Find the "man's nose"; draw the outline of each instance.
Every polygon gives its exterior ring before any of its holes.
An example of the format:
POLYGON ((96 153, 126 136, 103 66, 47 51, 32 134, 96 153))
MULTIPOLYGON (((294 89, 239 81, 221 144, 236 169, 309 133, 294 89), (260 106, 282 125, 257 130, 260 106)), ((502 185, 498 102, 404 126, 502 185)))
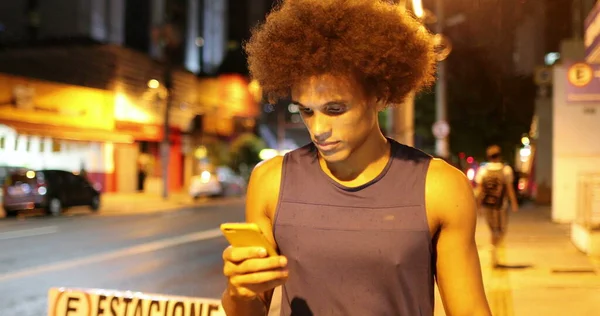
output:
POLYGON ((326 116, 319 113, 315 113, 311 130, 313 136, 317 142, 325 142, 331 136, 332 132, 331 124, 330 119, 326 116))

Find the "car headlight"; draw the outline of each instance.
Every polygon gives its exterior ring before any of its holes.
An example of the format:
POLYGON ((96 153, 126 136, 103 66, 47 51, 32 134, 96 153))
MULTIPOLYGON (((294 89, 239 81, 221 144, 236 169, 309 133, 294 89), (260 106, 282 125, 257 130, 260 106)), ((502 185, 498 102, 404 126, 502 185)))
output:
POLYGON ((204 172, 203 170, 200 176, 200 179, 202 183, 208 183, 210 180, 212 176, 210 172, 205 170, 204 172))

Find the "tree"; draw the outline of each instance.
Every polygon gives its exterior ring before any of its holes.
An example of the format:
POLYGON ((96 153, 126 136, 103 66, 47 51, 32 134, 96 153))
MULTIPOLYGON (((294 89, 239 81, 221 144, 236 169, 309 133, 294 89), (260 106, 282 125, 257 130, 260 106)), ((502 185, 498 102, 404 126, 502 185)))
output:
POLYGON ((259 155, 261 150, 265 149, 266 145, 264 141, 256 135, 252 133, 244 133, 239 136, 231 143, 230 150, 230 155, 229 166, 235 171, 246 177, 249 176, 250 169, 261 161, 259 155))
MULTIPOLYGON (((535 87, 531 76, 518 76, 504 73, 501 69, 487 58, 488 52, 480 46, 462 45, 454 49, 447 62, 448 78, 448 118, 451 129, 450 138, 450 148, 453 153, 463 152, 483 160, 486 145, 496 143, 503 147, 507 159, 512 160, 515 147, 523 134, 528 132, 533 114, 535 95, 535 87)), ((427 151, 432 150, 436 140, 431 133, 431 127, 435 119, 435 93, 433 89, 417 96, 415 104, 415 134, 417 138, 417 146, 427 151)))

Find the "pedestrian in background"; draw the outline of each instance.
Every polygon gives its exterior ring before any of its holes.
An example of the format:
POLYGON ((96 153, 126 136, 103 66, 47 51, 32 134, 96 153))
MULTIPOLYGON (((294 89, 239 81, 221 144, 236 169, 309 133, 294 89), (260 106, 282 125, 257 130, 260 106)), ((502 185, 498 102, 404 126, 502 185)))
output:
POLYGON ((497 145, 490 145, 486 151, 487 163, 480 167, 475 178, 476 186, 476 196, 479 208, 481 212, 485 217, 489 227, 491 235, 491 262, 494 267, 498 266, 498 250, 502 247, 508 224, 508 210, 509 201, 513 212, 518 212, 518 203, 513 185, 513 181, 514 177, 513 170, 510 166, 503 163, 501 148, 497 145))

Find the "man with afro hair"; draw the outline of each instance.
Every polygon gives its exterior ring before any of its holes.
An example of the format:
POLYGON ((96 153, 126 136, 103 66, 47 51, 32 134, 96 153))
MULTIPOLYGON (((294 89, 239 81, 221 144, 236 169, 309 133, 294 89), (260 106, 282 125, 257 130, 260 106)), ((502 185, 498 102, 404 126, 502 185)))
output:
POLYGON ((253 170, 248 187, 246 207, 246 222, 256 223, 278 252, 279 256, 269 256, 259 247, 228 247, 223 251, 224 273, 229 282, 221 300, 227 315, 267 315, 275 287, 282 289, 279 301, 281 315, 433 315, 434 281, 438 283, 447 315, 491 315, 484 292, 479 259, 474 238, 476 222, 476 204, 471 186, 463 173, 440 160, 383 136, 378 123, 378 112, 389 106, 401 105, 408 94, 428 86, 434 81, 435 54, 433 37, 410 13, 398 5, 382 0, 283 0, 267 17, 266 22, 255 29, 245 48, 252 77, 257 80, 271 103, 288 100, 297 105, 312 140, 310 144, 281 156, 263 162, 253 170))

